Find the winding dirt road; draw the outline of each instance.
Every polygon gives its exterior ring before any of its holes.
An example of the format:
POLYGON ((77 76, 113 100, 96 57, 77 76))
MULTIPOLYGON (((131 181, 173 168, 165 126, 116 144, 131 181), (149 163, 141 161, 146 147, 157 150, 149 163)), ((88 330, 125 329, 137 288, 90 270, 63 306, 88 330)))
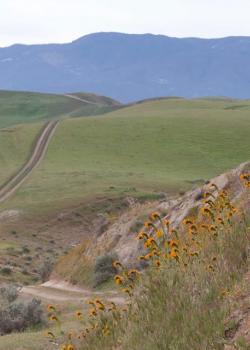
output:
POLYGON ((55 131, 59 121, 53 121, 46 123, 39 136, 35 145, 32 153, 30 157, 23 167, 6 183, 0 187, 0 203, 1 203, 8 199, 21 185, 31 173, 39 164, 43 158, 48 147, 50 141, 55 131))

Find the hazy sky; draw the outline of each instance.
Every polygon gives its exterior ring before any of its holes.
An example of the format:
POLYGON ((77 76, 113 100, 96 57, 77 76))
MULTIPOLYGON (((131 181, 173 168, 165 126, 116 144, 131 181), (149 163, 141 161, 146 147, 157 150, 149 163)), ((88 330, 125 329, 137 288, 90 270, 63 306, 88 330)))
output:
POLYGON ((151 33, 182 37, 192 36, 205 37, 220 37, 232 35, 250 35, 250 0, 0 0, 0 47, 6 46, 15 43, 69 42, 85 34, 101 31, 116 31, 130 33, 151 33))

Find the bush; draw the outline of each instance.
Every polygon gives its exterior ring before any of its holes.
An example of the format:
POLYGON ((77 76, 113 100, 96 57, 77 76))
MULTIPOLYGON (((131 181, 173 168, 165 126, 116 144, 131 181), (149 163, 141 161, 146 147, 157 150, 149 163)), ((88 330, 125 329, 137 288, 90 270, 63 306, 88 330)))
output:
POLYGON ((27 328, 40 325, 44 323, 43 314, 43 310, 41 306, 41 301, 37 299, 33 299, 32 301, 24 303, 24 302, 13 303, 1 308, 0 309, 0 334, 2 335, 10 333, 15 331, 18 332, 24 331, 27 328))
POLYGON ((49 278, 53 268, 53 265, 51 261, 45 261, 44 263, 39 270, 38 273, 40 276, 42 280, 42 282, 46 282, 49 278))
POLYGON ((1 299, 6 300, 10 303, 16 300, 18 296, 18 289, 15 285, 11 285, 9 286, 0 288, 0 295, 1 299))
POLYGON ((95 286, 98 286, 107 281, 116 274, 117 270, 113 266, 113 262, 118 259, 116 254, 107 254, 97 258, 94 270, 95 276, 95 286))
POLYGON ((7 267, 3 267, 1 270, 1 274, 4 275, 10 275, 12 272, 11 268, 7 267))

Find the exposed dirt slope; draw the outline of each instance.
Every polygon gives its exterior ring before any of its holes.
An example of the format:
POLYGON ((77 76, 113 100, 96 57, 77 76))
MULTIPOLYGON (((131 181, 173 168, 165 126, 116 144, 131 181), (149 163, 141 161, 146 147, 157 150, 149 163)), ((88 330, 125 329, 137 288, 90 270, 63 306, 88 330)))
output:
MULTIPOLYGON (((84 281, 79 281, 79 270, 81 266, 91 268, 95 263, 97 257, 111 252, 116 254, 118 258, 124 265, 131 266, 137 266, 139 262, 137 258, 143 248, 141 242, 135 239, 137 233, 143 226, 143 222, 152 211, 156 210, 162 213, 170 222, 172 227, 177 228, 185 217, 194 215, 198 212, 204 198, 203 193, 209 190, 211 193, 211 183, 215 183, 219 190, 227 189, 231 198, 234 203, 241 200, 241 196, 246 192, 241 182, 239 177, 242 172, 250 170, 250 162, 242 164, 235 169, 219 176, 213 179, 208 183, 187 192, 183 195, 158 202, 141 205, 137 203, 131 203, 130 209, 120 216, 116 222, 108 227, 108 229, 101 234, 92 238, 92 242, 84 245, 82 250, 79 246, 74 249, 59 262, 55 270, 55 276, 59 275, 68 280, 74 280, 74 271, 76 271, 76 280, 80 283, 84 283, 84 281)), ((250 200, 248 197, 248 205, 250 206, 250 200)), ((216 189, 213 196, 217 195, 216 189)))

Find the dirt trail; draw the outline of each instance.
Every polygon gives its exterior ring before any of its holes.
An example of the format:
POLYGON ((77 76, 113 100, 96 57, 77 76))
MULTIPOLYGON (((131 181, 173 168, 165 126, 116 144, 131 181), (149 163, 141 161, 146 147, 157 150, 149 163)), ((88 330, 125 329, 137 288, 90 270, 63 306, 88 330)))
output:
POLYGON ((120 295, 117 291, 94 291, 89 289, 77 287, 69 284, 63 281, 51 280, 41 285, 31 286, 25 286, 21 289, 20 293, 23 295, 30 295, 41 298, 46 300, 61 301, 68 301, 72 300, 77 301, 85 301, 91 298, 95 297, 104 298, 110 301, 112 301, 118 304, 122 304, 125 302, 125 298, 120 295))
POLYGON ((22 168, 6 183, 0 187, 0 204, 6 200, 17 190, 30 174, 39 164, 44 156, 47 149, 50 141, 55 131, 59 121, 53 121, 46 123, 35 145, 31 156, 22 168))
POLYGON ((63 95, 69 98, 84 102, 85 103, 87 103, 93 105, 100 106, 100 103, 95 102, 83 99, 75 95, 67 94, 63 95))

